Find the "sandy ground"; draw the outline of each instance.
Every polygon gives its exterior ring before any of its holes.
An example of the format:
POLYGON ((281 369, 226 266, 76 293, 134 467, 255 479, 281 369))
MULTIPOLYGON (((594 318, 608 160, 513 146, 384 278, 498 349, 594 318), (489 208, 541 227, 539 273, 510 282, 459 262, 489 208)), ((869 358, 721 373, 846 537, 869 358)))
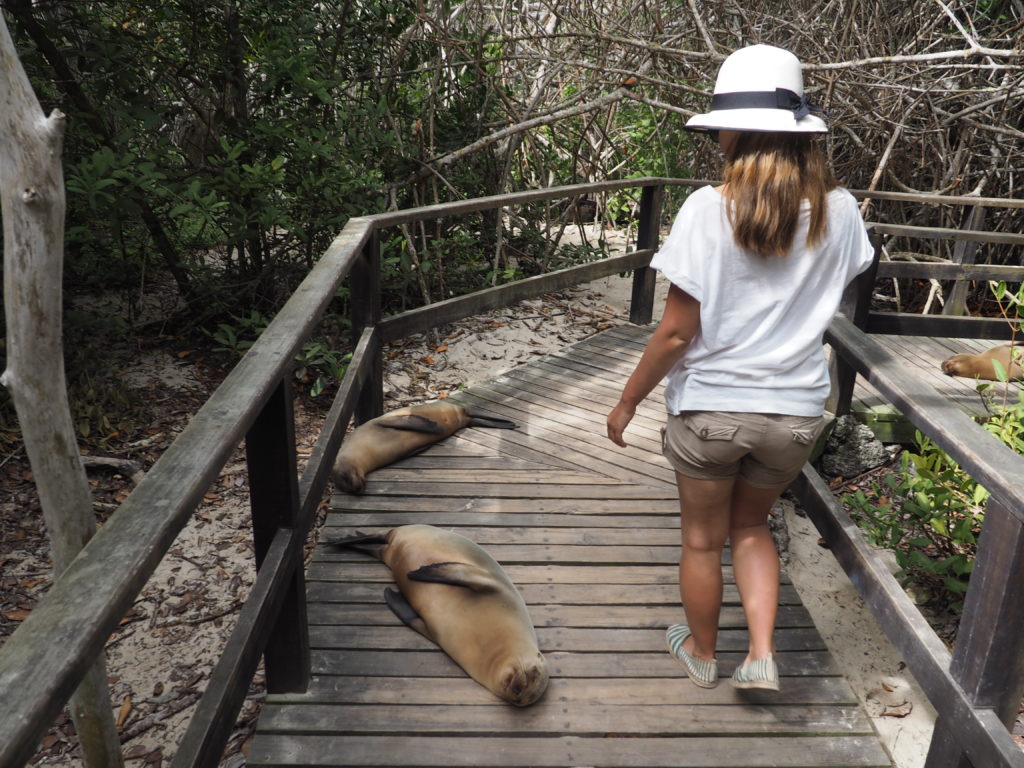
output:
POLYGON ((782 499, 790 540, 786 570, 838 665, 871 719, 896 768, 916 768, 924 764, 935 720, 935 712, 902 660, 829 550, 819 544, 819 534, 811 521, 798 510, 792 502, 782 499))

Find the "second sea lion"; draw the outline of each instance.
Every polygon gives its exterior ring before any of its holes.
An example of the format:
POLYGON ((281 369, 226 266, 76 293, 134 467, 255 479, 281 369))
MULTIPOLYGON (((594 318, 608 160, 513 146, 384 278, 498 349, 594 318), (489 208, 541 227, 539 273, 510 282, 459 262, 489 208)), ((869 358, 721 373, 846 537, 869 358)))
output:
POLYGON ((489 416, 469 410, 455 403, 444 400, 395 410, 362 424, 346 437, 337 455, 332 469, 331 478, 336 487, 348 493, 358 494, 364 490, 366 475, 371 471, 416 453, 467 426, 513 429, 517 424, 508 420, 489 416))
POLYGON ((547 688, 549 676, 545 660, 539 649, 533 625, 519 591, 499 564, 480 545, 458 534, 429 525, 398 526, 384 534, 358 535, 325 542, 329 545, 352 548, 372 554, 389 567, 400 591, 385 590, 387 606, 406 624, 434 642, 474 679, 498 696, 516 706, 527 706, 537 701, 547 688))
POLYGON ((1008 379, 1024 379, 1021 361, 1024 356, 1024 346, 1017 343, 1009 343, 990 348, 978 354, 957 354, 941 362, 941 369, 946 375, 995 381, 999 379, 994 362, 998 362, 1008 379))

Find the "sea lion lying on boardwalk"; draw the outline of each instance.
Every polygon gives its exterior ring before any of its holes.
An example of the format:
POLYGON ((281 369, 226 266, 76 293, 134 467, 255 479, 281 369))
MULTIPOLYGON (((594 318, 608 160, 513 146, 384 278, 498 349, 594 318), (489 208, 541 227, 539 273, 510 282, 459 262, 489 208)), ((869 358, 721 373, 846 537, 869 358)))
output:
POLYGON ((1024 345, 1017 343, 1011 344, 1007 343, 988 349, 978 354, 957 354, 941 362, 941 370, 948 375, 971 378, 977 378, 994 381, 999 380, 993 361, 998 361, 1008 379, 1024 379, 1024 373, 1021 362, 1024 357, 1024 345))
POLYGON ((479 545, 460 535, 428 525, 408 525, 392 529, 385 534, 353 536, 326 542, 330 545, 353 548, 373 554, 390 568, 400 591, 385 590, 386 603, 402 621, 438 645, 476 681, 515 706, 527 706, 537 701, 547 688, 549 678, 545 660, 538 647, 535 631, 521 596, 501 566, 479 545))
POLYGON ((336 487, 348 493, 361 493, 365 486, 366 473, 416 453, 467 426, 476 426, 511 429, 517 427, 513 422, 470 411, 460 405, 444 401, 440 401, 395 410, 362 424, 346 437, 337 455, 330 475, 336 487))

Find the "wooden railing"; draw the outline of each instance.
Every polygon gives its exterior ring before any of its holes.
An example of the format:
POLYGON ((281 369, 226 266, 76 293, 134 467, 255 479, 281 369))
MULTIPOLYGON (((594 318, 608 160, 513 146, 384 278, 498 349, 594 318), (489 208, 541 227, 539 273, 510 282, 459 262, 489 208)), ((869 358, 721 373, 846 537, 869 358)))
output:
MULTIPOLYGON (((360 422, 382 412, 382 343, 527 298, 624 271, 634 271, 631 322, 651 322, 655 274, 647 266, 659 240, 662 191, 668 185, 701 186, 704 181, 644 178, 525 192, 351 219, 261 337, 0 650, 0 766, 24 764, 239 443, 245 441, 258 575, 171 766, 216 766, 261 655, 270 692, 305 691, 310 672, 302 549, 327 487, 330 466, 353 416, 360 422), (633 252, 512 283, 385 318, 381 317, 379 232, 403 223, 631 188, 642 189, 637 247, 633 252), (348 277, 356 350, 302 476, 297 471, 290 379, 294 357, 312 333, 340 284, 348 277)), ((1003 724, 1003 703, 1021 692, 1021 600, 1014 601, 1012 586, 1022 581, 1023 460, 1002 447, 976 425, 969 426, 897 368, 860 329, 840 317, 829 336, 849 370, 863 374, 993 492, 966 607, 952 672, 948 653, 845 518, 813 472, 806 472, 798 488, 839 558, 909 662, 943 719, 936 739, 937 751, 952 755, 962 748, 978 766, 1024 766, 1003 724), (1004 684, 996 712, 991 687, 997 679, 1004 684), (976 648, 987 648, 984 659, 974 666, 976 648)), ((961 202, 948 197, 918 202, 961 202)), ((877 199, 897 193, 871 193, 877 199)))
POLYGON ((306 689, 310 672, 302 548, 327 487, 330 465, 354 413, 359 421, 379 415, 382 405, 381 343, 519 300, 624 271, 634 270, 633 322, 651 322, 654 276, 647 265, 657 244, 663 183, 655 179, 635 179, 525 192, 351 219, 261 336, 177 438, 0 649, 0 767, 24 765, 63 706, 240 442, 244 440, 247 458, 257 577, 171 765, 176 766, 216 766, 262 654, 269 692, 294 692, 306 689), (632 188, 642 188, 636 251, 442 302, 386 319, 381 319, 379 231, 408 222, 632 188), (349 278, 356 350, 302 476, 298 477, 290 384, 293 362, 345 278, 349 278))
MULTIPOLYGON (((862 376, 908 419, 990 492, 954 652, 949 652, 818 475, 809 465, 791 488, 926 694, 939 716, 924 768, 1022 768, 1024 753, 1009 735, 1024 693, 1024 582, 1024 457, 1017 455, 870 337, 872 333, 988 339, 1010 339, 1014 329, 1005 319, 882 312, 869 310, 875 279, 898 277, 926 279, 1024 281, 1024 267, 953 263, 876 261, 876 265, 851 286, 843 312, 835 318, 825 336, 838 360, 834 393, 837 414, 849 413, 856 375, 862 376)), ((1014 246, 1024 251, 1024 236, 1019 234, 912 227, 874 223, 869 226, 878 246, 882 236, 949 239, 964 242, 988 242, 1014 246)), ((855 196, 910 200, 928 204, 955 202, 977 208, 992 206, 1024 208, 1024 201, 855 192, 855 196)))

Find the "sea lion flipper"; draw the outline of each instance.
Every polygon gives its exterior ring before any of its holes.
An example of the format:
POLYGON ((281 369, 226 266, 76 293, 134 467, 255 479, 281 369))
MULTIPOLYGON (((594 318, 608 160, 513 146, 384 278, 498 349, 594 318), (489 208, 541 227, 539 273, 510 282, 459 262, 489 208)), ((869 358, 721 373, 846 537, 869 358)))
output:
POLYGON ((432 419, 416 414, 386 414, 373 420, 378 426, 393 429, 420 432, 428 434, 443 435, 446 431, 440 424, 432 419))
POLYGON ((324 541, 325 545, 353 549, 375 555, 379 557, 379 552, 388 542, 386 534, 367 534, 357 533, 353 535, 334 539, 328 539, 324 541))
POLYGON ((385 601, 394 614, 405 624, 425 636, 431 639, 427 631, 425 623, 408 601, 401 593, 395 590, 389 588, 385 590, 385 601))
POLYGON ((507 419, 496 417, 466 409, 466 413, 469 418, 468 426, 474 426, 490 428, 507 429, 515 429, 518 425, 514 422, 507 419))
POLYGON ((415 581, 441 583, 465 588, 477 592, 493 591, 497 586, 494 576, 487 570, 475 565, 457 562, 440 562, 423 566, 406 574, 408 578, 415 581))

